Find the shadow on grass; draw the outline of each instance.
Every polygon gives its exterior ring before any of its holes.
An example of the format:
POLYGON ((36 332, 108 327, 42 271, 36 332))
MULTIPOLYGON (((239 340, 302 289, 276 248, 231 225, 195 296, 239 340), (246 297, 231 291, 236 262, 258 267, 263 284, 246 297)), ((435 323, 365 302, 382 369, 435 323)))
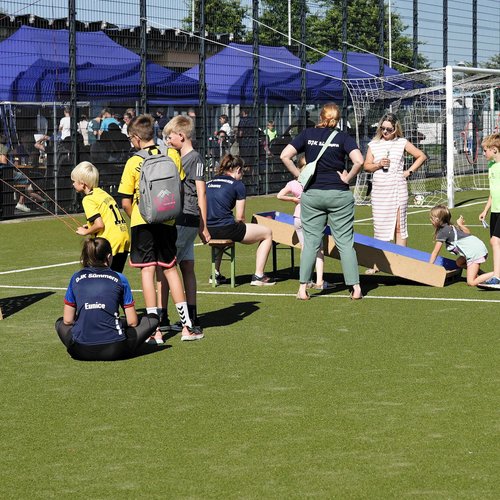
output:
POLYGON ((41 300, 49 296, 54 294, 56 292, 43 292, 33 294, 17 296, 18 297, 11 297, 0 299, 0 308, 2 311, 3 317, 4 319, 41 300))
MULTIPOLYGON (((259 309, 257 305, 261 302, 251 301, 246 302, 237 303, 215 311, 204 313, 199 315, 199 319, 203 329, 212 328, 223 326, 228 326, 242 320, 259 309)), ((165 341, 174 337, 181 332, 169 331, 162 335, 165 341)))
POLYGON ((168 344, 158 345, 156 346, 145 343, 137 349, 133 356, 129 358, 120 361, 126 361, 127 359, 131 359, 135 358, 159 353, 165 350, 172 348, 172 345, 168 344))
POLYGON ((479 200, 484 200, 488 198, 485 196, 476 196, 478 197, 473 197, 466 200, 461 201, 456 203, 455 206, 455 207, 459 207, 479 200))
POLYGON ((240 321, 257 311, 260 308, 256 305, 261 303, 260 302, 254 301, 245 301, 247 302, 234 303, 233 305, 214 311, 205 313, 200 316, 200 321, 204 328, 227 326, 231 325, 240 321))

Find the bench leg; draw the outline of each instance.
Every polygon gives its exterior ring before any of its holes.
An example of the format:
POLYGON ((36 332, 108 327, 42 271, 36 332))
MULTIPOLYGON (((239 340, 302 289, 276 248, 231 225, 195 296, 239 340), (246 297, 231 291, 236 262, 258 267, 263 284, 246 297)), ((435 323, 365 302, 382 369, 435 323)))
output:
POLYGON ((216 286, 216 266, 215 268, 216 261, 218 254, 218 250, 220 250, 216 247, 212 247, 212 273, 212 287, 215 288, 216 286))
POLYGON ((235 246, 237 245, 233 245, 230 249, 230 253, 231 273, 231 288, 235 288, 235 246))

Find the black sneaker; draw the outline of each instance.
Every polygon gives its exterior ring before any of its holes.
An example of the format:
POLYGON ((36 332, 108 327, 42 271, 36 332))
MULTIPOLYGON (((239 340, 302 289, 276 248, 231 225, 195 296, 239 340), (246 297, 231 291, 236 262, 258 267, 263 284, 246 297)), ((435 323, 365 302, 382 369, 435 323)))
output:
MULTIPOLYGON (((216 286, 229 283, 229 280, 224 276, 216 272, 216 277, 215 275, 216 282, 216 286)), ((213 283, 212 278, 212 276, 210 276, 209 279, 209 284, 211 284, 213 283)))
POLYGON ((252 276, 252 279, 250 284, 253 286, 271 286, 276 284, 275 280, 271 278, 264 274, 261 278, 255 275, 252 276))

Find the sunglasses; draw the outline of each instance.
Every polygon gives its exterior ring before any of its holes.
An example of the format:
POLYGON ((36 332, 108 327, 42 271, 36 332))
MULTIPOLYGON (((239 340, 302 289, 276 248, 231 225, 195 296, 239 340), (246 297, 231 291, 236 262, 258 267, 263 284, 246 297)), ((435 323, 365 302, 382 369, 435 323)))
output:
POLYGON ((384 132, 392 133, 394 132, 394 128, 382 127, 381 126, 381 131, 384 132))

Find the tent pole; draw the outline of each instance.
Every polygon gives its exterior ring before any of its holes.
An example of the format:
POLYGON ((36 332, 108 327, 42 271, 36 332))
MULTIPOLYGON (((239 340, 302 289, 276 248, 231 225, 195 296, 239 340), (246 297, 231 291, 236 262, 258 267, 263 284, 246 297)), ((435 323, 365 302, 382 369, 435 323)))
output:
MULTIPOLYGON (((268 195, 269 193, 269 161, 268 157, 269 145, 269 137, 267 133, 266 132, 264 140, 265 140, 266 145, 265 158, 265 194, 268 195)), ((264 126, 266 127, 265 131, 267 128, 267 124, 269 120, 268 107, 267 99, 266 98, 265 107, 265 124, 264 126)))
POLYGON ((58 146, 57 135, 58 131, 56 107, 56 101, 53 104, 53 158, 54 168, 53 172, 54 178, 54 199, 55 203, 54 212, 57 216, 58 212, 58 170, 58 146))

